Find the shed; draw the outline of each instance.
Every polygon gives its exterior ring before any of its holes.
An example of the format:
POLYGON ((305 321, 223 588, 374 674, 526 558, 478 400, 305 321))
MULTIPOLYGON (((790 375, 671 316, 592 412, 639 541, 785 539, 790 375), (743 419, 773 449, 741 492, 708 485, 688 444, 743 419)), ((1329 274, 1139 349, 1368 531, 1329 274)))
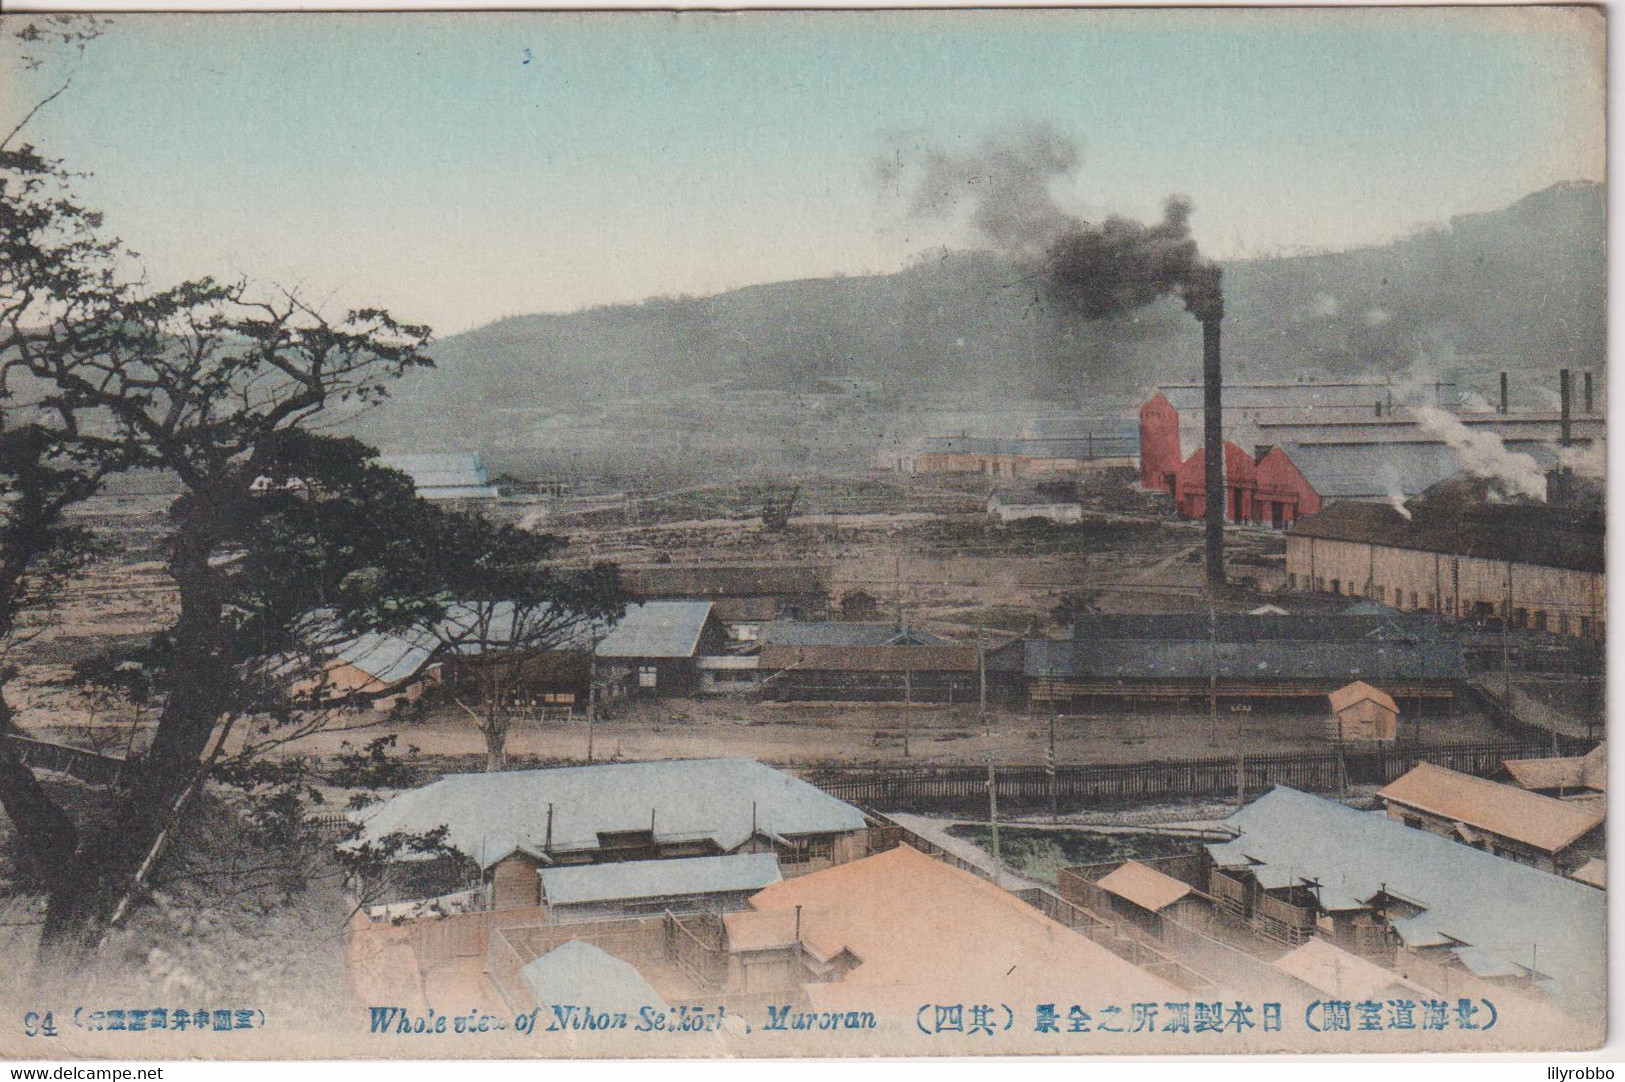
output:
POLYGON ((1333 716, 1329 734, 1335 742, 1390 741, 1397 739, 1399 711, 1394 699, 1385 692, 1364 681, 1355 681, 1328 694, 1333 716))
POLYGON ((1095 882, 1095 886, 1109 895, 1113 912, 1160 936, 1162 918, 1166 914, 1176 916, 1183 910, 1204 906, 1194 887, 1139 861, 1129 860, 1095 882))

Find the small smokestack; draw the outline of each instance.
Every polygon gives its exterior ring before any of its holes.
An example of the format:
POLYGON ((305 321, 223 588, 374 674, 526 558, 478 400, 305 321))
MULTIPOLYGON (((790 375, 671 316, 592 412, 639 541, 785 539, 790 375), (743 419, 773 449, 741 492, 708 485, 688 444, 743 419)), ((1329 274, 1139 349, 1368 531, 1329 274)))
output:
POLYGON ((1205 301, 1200 308, 1192 307, 1203 328, 1204 363, 1205 554, 1206 558, 1206 577, 1210 587, 1219 588, 1226 583, 1223 555, 1225 509, 1222 399, 1221 327, 1223 308, 1219 269, 1214 267, 1210 269, 1211 281, 1204 284, 1203 294, 1205 301))
POLYGON ((1571 445, 1571 374, 1569 370, 1564 369, 1560 371, 1560 444, 1566 447, 1571 445))
POLYGON ((1504 371, 1500 373, 1500 395, 1499 408, 1498 412, 1504 415, 1508 413, 1508 374, 1504 371))
POLYGON ((1587 415, 1591 414, 1594 408, 1593 385, 1593 373, 1588 370, 1583 373, 1583 390, 1584 410, 1587 415))

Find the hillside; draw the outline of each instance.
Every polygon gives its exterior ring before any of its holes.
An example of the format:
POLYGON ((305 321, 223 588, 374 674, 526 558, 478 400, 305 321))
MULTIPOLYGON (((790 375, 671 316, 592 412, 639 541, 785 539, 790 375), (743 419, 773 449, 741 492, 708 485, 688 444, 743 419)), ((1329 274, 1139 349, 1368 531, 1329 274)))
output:
MULTIPOLYGON (((1121 404, 1147 383, 1195 377, 1199 347, 1197 326, 1171 301, 1127 317, 1090 323, 1061 318, 1047 303, 1036 272, 986 252, 939 252, 895 274, 779 282, 703 298, 657 298, 640 304, 510 318, 437 343, 437 370, 410 376, 387 406, 362 420, 361 434, 390 448, 481 448, 525 468, 614 469, 614 462, 702 454, 716 468, 792 469, 826 461, 866 461, 880 432, 910 431, 927 412, 973 410, 988 402, 1092 408, 1121 404)), ((1500 367, 1524 373, 1533 396, 1556 382, 1542 374, 1560 367, 1600 367, 1604 340, 1604 190, 1599 184, 1572 183, 1547 188, 1497 212, 1464 216, 1380 248, 1241 261, 1226 265, 1226 363, 1235 378, 1402 374, 1424 357, 1432 370, 1487 382, 1500 367)))

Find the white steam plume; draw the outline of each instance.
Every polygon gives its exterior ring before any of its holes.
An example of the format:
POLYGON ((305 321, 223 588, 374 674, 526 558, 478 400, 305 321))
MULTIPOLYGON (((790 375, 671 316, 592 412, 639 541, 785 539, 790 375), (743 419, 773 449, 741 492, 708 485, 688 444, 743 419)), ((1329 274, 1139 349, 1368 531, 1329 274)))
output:
POLYGON ((1462 467, 1475 477, 1492 480, 1505 496, 1526 495, 1544 502, 1547 497, 1546 479, 1535 459, 1528 454, 1508 451, 1494 432, 1484 428, 1471 429, 1449 412, 1432 406, 1423 406, 1415 410, 1416 420, 1426 431, 1442 440, 1451 448, 1462 467))

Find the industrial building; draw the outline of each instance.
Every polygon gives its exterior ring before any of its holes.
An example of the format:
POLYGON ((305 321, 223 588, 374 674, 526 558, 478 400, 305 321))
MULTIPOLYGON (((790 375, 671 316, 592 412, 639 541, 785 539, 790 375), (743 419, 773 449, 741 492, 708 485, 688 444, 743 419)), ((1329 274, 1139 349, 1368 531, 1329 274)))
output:
MULTIPOLYGON (((1281 446, 1260 445, 1250 454, 1234 442, 1224 442, 1225 521, 1235 524, 1267 525, 1280 530, 1300 517, 1321 510, 1321 495, 1281 446)), ((1140 484, 1147 490, 1172 492, 1179 517, 1190 520, 1203 518, 1206 505, 1205 450, 1200 444, 1188 458, 1182 454, 1179 412, 1160 392, 1147 401, 1140 410, 1140 484)))
POLYGON ((1062 436, 1021 437, 964 435, 919 437, 904 444, 901 448, 881 451, 878 461, 882 468, 906 474, 976 474, 999 478, 1069 475, 1116 466, 1133 467, 1137 450, 1135 434, 1123 423, 1105 425, 1101 431, 1090 430, 1062 436))
POLYGON ((1355 681, 1368 681, 1387 689, 1391 697, 1421 709, 1451 703, 1464 676, 1461 643, 1435 620, 1410 614, 1186 614, 1141 615, 1091 614, 1077 618, 1070 640, 1025 640, 990 655, 990 669, 1005 670, 1017 657, 1030 704, 1088 704, 1148 700, 1205 700, 1210 694, 1228 700, 1325 703, 1325 697, 1355 681))
POLYGON ((1457 479, 1437 486, 1400 508, 1387 504, 1340 502, 1294 523, 1287 533, 1287 588, 1369 599, 1408 611, 1428 611, 1461 618, 1507 620, 1514 627, 1601 640, 1605 629, 1604 523, 1599 502, 1560 499, 1555 488, 1564 479, 1554 474, 1550 504, 1498 502, 1488 499, 1488 482, 1457 479))
POLYGON ((483 501, 497 499, 499 490, 489 482, 481 457, 477 452, 381 454, 378 462, 385 467, 407 474, 413 480, 417 496, 434 501, 483 501))
MULTIPOLYGON (((1599 389, 1591 372, 1561 373, 1557 387, 1527 388, 1522 398, 1544 400, 1538 409, 1513 404, 1504 373, 1498 397, 1481 399, 1461 391, 1455 383, 1443 380, 1423 386, 1408 382, 1397 389, 1392 380, 1309 381, 1226 384, 1222 391, 1228 432, 1246 431, 1250 442, 1283 449, 1323 499, 1385 499, 1391 494, 1413 496, 1459 472, 1462 463, 1445 429, 1453 420, 1469 433, 1492 434, 1507 451, 1529 455, 1539 470, 1559 467, 1565 445, 1584 451, 1606 438, 1599 389), (1558 408, 1544 404, 1555 395, 1558 408)), ((1167 489, 1167 484, 1153 482, 1169 474, 1169 425, 1177 442, 1179 414, 1201 415, 1203 391, 1201 383, 1164 384, 1142 409, 1141 452, 1142 485, 1167 489)))
POLYGON ((569 923, 672 913, 682 915, 704 912, 724 913, 744 908, 748 896, 782 878, 776 856, 771 851, 669 859, 618 861, 596 864, 540 868, 540 904, 549 923, 569 923))

